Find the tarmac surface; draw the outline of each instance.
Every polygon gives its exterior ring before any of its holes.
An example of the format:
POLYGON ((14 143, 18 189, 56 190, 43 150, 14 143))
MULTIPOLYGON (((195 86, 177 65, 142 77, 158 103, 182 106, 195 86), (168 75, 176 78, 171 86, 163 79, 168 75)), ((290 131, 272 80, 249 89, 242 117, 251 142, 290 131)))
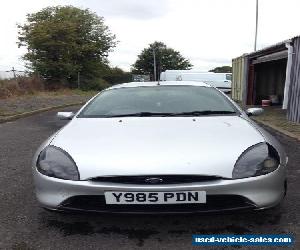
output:
MULTIPOLYGON (((284 146, 289 157, 288 170, 288 194, 278 209, 261 212, 240 212, 217 214, 154 215, 85 214, 65 214, 50 212, 39 207, 34 194, 34 189, 31 171, 31 159, 38 146, 47 138, 66 123, 62 121, 58 121, 55 116, 56 111, 51 111, 0 124, 0 243, 0 249, 18 249, 22 250, 37 249, 162 249, 193 249, 200 248, 192 246, 192 234, 294 234, 297 243, 292 247, 300 249, 300 242, 297 238, 300 233, 299 219, 300 209, 300 142, 271 130, 270 132, 276 136, 284 146)), ((232 247, 221 247, 217 249, 231 249, 232 247)), ((66 109, 75 111, 78 107, 66 109)), ((243 247, 236 247, 240 249, 247 249, 243 247)))

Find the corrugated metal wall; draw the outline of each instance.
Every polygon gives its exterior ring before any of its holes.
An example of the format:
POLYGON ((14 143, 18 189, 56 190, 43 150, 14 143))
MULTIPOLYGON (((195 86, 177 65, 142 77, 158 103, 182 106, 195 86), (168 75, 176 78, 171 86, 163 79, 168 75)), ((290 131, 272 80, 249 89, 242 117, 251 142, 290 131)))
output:
POLYGON ((246 104, 249 105, 254 105, 254 87, 255 77, 254 66, 251 62, 251 64, 249 64, 247 85, 247 99, 246 104))
POLYGON ((245 105, 247 93, 246 92, 247 83, 248 61, 247 56, 242 56, 232 60, 232 89, 231 93, 232 97, 235 101, 241 102, 245 105))
POLYGON ((293 44, 293 51, 294 53, 292 61, 290 81, 289 96, 287 112, 287 116, 289 121, 296 122, 300 123, 300 38, 298 37, 294 39, 293 44))

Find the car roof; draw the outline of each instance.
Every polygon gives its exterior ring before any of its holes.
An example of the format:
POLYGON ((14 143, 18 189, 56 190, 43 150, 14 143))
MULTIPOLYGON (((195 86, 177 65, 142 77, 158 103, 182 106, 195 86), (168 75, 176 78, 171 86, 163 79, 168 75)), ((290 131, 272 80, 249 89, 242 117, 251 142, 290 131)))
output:
POLYGON ((133 87, 131 88, 138 87, 148 87, 161 85, 162 86, 196 86, 207 87, 211 87, 211 86, 203 82, 195 81, 153 81, 151 82, 131 82, 120 84, 115 85, 109 88, 110 89, 125 88, 133 87))

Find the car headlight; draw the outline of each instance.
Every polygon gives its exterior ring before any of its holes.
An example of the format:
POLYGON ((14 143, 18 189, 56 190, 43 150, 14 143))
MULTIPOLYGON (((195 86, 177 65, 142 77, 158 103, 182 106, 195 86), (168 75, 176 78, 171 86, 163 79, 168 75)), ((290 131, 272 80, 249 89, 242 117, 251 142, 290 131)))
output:
POLYGON ((41 173, 47 176, 52 177, 69 180, 79 180, 79 173, 76 165, 74 161, 68 153, 61 149, 57 147, 52 146, 48 146, 41 152, 38 158, 37 163, 37 170, 41 173))
POLYGON ((267 174, 277 169, 279 165, 279 157, 277 151, 271 146, 265 143, 259 143, 249 148, 240 156, 235 165, 232 174, 232 178, 236 179, 257 176, 267 174))

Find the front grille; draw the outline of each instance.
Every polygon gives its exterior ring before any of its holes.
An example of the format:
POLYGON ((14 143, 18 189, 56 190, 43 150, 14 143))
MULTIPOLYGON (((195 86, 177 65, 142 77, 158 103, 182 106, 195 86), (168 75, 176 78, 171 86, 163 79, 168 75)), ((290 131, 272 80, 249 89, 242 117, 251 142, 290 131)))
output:
POLYGON ((90 179, 91 181, 100 182, 107 182, 111 183, 128 184, 147 185, 168 184, 175 184, 186 183, 201 182, 219 180, 223 178, 215 176, 195 175, 152 175, 142 176, 138 175, 140 176, 113 176, 97 177, 90 179), (149 178, 157 178, 162 179, 162 182, 156 183, 147 183, 145 180, 149 178))
POLYGON ((104 195, 88 195, 86 196, 78 196, 72 197, 63 202, 60 207, 61 209, 74 210, 80 210, 96 212, 137 213, 160 213, 201 212, 210 212, 231 210, 240 209, 254 209, 255 205, 244 197, 236 195, 207 195, 207 199, 206 203, 190 204, 160 204, 138 205, 127 204, 123 205, 106 204, 104 195))

